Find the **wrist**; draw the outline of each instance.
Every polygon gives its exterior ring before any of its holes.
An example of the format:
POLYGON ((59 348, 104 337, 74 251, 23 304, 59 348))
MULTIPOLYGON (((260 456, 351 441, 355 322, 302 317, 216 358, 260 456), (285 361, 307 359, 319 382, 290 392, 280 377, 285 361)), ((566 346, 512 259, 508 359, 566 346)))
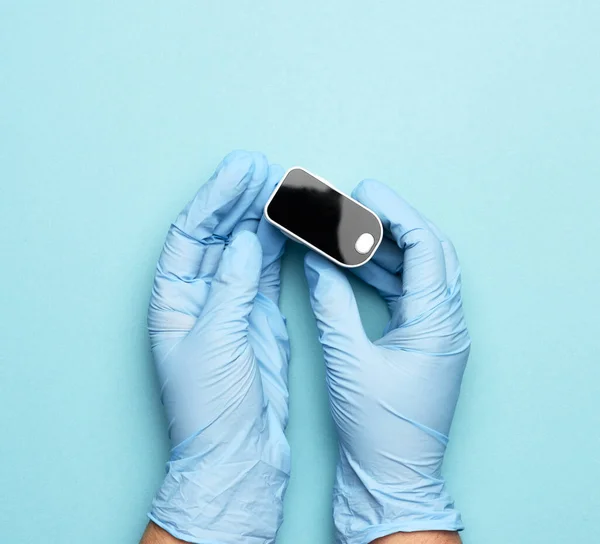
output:
POLYGON ((377 539, 370 544, 461 544, 460 536, 456 532, 438 531, 428 531, 424 532, 404 533, 396 533, 377 539))

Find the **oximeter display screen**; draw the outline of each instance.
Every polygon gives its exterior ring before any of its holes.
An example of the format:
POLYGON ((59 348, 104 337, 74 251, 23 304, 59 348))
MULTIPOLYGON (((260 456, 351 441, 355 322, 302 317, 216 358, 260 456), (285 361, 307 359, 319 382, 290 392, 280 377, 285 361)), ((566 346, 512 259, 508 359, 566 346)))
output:
POLYGON ((380 223, 374 214, 301 168, 294 168, 288 172, 265 210, 270 220, 282 227, 294 236, 322 251, 334 259, 346 265, 355 266, 367 261, 374 249, 378 245, 381 235, 380 223))

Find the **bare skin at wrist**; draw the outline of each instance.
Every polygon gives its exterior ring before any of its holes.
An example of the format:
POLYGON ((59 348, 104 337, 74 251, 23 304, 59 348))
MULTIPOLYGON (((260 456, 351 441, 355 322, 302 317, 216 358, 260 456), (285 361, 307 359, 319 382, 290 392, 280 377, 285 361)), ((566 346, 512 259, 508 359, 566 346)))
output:
POLYGON ((401 533, 397 533, 380 538, 372 542, 371 544, 461 544, 461 540, 459 534, 455 532, 441 531, 423 531, 425 532, 401 533))
MULTIPOLYGON (((456 532, 438 531, 425 531, 427 532, 399 533, 386 536, 373 541, 371 544, 461 544, 460 536, 456 532)), ((150 521, 139 544, 185 544, 184 542, 174 537, 150 521)))
MULTIPOLYGON (((461 544, 460 536, 456 532, 440 531, 427 531, 425 532, 399 533, 386 536, 373 541, 371 544, 461 544)), ((154 523, 150 522, 147 527, 139 544, 187 544, 184 542, 174 537, 154 523)))
POLYGON ((150 521, 141 539, 140 544, 187 544, 185 542, 174 537, 164 530, 155 524, 150 521))

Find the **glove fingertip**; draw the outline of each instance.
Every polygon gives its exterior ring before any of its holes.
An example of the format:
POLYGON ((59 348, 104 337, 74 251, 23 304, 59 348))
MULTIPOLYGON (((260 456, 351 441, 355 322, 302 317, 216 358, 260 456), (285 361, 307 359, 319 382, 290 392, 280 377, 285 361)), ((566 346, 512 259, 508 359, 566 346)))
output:
POLYGON ((363 328, 355 296, 351 285, 344 273, 332 263, 321 256, 314 254, 308 254, 305 258, 305 270, 310 292, 310 300, 320 333, 320 340, 324 347, 334 347, 341 352, 349 354, 355 348, 368 340, 363 328))
POLYGON ((226 155, 216 170, 214 177, 225 177, 230 179, 249 180, 248 173, 255 168, 254 167, 255 160, 252 153, 244 150, 234 150, 226 155))
POLYGON ((262 217, 259 223, 257 231, 257 237, 262 246, 264 261, 264 267, 270 264, 274 261, 280 258, 287 240, 284 234, 278 229, 267 221, 262 217))
POLYGON ((273 188, 280 181, 283 176, 285 172, 284 167, 279 164, 271 164, 269 167, 269 179, 273 184, 273 188))
POLYGON ((327 268, 330 263, 323 257, 309 250, 305 255, 304 260, 304 267, 306 276, 310 284, 311 280, 316 283, 322 271, 327 268))
POLYGON ((304 262, 305 268, 305 273, 309 286, 312 298, 315 302, 328 300, 333 303, 339 298, 341 292, 351 288, 347 279, 344 275, 335 265, 325 258, 312 252, 306 254, 304 262))
POLYGON ((360 202, 363 202, 363 200, 367 199, 383 184, 377 180, 370 178, 365 179, 361 180, 351 193, 352 198, 353 198, 360 202))
POLYGON ((258 285, 259 276, 262 263, 262 249, 257 237, 253 232, 246 230, 242 230, 234 235, 230 244, 225 250, 217 273, 219 280, 230 285, 234 288, 243 285, 258 285))
POLYGON ((246 253, 249 254, 256 254, 260 255, 262 251, 262 248, 257 235, 253 232, 248 230, 241 230, 233 235, 231 242, 228 249, 246 253))
POLYGON ((253 179, 260 183, 264 183, 267 178, 269 170, 269 166, 267 158, 262 152, 257 151, 250 154, 253 160, 254 168, 253 179))

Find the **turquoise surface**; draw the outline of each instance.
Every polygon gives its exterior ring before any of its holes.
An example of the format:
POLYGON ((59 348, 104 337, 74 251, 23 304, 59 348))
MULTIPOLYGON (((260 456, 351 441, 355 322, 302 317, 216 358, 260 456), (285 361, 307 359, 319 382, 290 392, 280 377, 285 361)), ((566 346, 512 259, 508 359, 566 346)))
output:
MULTIPOLYGON (((468 544, 594 542, 600 525, 600 355, 598 325, 600 261, 600 3, 593 1, 460 1, 456 2, 356 1, 37 2, 0 0, 0 537, 1 543, 136 543, 145 524, 145 512, 161 479, 169 447, 144 326, 154 267, 170 222, 231 148, 260 149, 285 166, 302 165, 349 191, 362 177, 376 177, 388 183, 441 226, 455 242, 463 265, 464 295, 473 348, 454 425, 445 471, 467 527, 463 540, 468 544)), ((323 364, 301 266, 303 250, 296 246, 286 256, 283 278, 283 308, 288 317, 292 345, 290 438, 294 467, 279 544, 331 544, 330 495, 337 449, 325 392, 323 364)), ((376 336, 386 320, 384 305, 366 287, 356 284, 366 326, 376 336)))

